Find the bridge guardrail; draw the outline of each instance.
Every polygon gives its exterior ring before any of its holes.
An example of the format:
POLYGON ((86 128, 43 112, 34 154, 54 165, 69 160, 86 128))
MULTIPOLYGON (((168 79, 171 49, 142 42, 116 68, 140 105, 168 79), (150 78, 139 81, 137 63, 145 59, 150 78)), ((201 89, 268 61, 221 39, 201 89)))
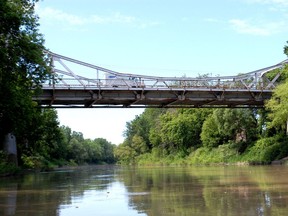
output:
POLYGON ((203 81, 195 80, 197 81, 185 80, 178 81, 172 80, 145 80, 141 80, 141 83, 133 82, 128 82, 124 79, 112 80, 103 79, 78 79, 76 82, 74 78, 67 78, 63 79, 56 80, 53 85, 52 82, 43 84, 42 87, 47 89, 58 88, 75 88, 79 89, 94 88, 92 87, 99 88, 143 88, 141 89, 150 88, 164 88, 169 89, 173 88, 190 89, 202 88, 209 89, 251 89, 264 90, 273 89, 274 84, 269 87, 270 82, 262 83, 264 82, 253 84, 252 82, 249 84, 239 81, 235 81, 227 80, 223 81, 215 80, 203 81), (79 80, 82 82, 79 84, 79 80))
POLYGON ((121 73, 101 67, 87 63, 64 56, 50 52, 47 53, 51 56, 54 75, 52 80, 50 80, 43 84, 43 88, 59 88, 63 87, 68 88, 90 88, 94 86, 98 88, 149 88, 168 89, 172 88, 193 89, 199 88, 216 89, 223 89, 270 90, 274 88, 281 72, 275 74, 275 77, 268 79, 266 75, 269 71, 281 68, 288 63, 288 59, 277 64, 271 66, 247 73, 235 76, 202 77, 198 78, 184 77, 160 77, 125 73, 121 73), (97 72, 96 78, 88 78, 82 75, 89 69, 97 72), (75 71, 70 68, 76 67, 75 71), (77 73, 75 72, 77 68, 77 73))

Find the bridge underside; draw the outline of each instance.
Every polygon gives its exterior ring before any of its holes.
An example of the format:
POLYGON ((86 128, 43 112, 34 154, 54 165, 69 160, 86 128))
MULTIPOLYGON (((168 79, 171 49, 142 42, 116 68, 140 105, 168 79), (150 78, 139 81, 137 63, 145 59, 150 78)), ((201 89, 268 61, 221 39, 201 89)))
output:
POLYGON ((87 107, 94 108, 144 108, 148 107, 165 108, 174 108, 185 107, 189 108, 214 107, 263 107, 264 101, 270 98, 273 93, 269 90, 259 90, 215 89, 189 89, 177 88, 173 89, 137 88, 121 88, 105 88, 77 89, 43 89, 43 92, 39 96, 35 96, 34 100, 38 102, 39 106, 44 107, 67 108, 83 108, 87 107))

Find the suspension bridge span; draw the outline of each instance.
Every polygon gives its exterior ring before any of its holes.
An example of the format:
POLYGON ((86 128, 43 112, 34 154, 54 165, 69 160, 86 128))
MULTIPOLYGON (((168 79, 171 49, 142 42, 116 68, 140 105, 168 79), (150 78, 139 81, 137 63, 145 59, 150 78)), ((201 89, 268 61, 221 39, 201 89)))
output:
POLYGON ((149 107, 166 108, 175 108, 184 107, 188 108, 215 107, 263 107, 264 101, 270 98, 279 78, 281 74, 281 68, 288 63, 288 59, 277 64, 247 73, 234 76, 226 76, 208 77, 204 76, 199 78, 183 77, 162 77, 143 75, 121 73, 61 55, 51 52, 47 52, 51 56, 53 71, 51 79, 43 83, 41 93, 33 97, 34 101, 38 101, 39 106, 43 107, 66 108, 141 108, 149 107))

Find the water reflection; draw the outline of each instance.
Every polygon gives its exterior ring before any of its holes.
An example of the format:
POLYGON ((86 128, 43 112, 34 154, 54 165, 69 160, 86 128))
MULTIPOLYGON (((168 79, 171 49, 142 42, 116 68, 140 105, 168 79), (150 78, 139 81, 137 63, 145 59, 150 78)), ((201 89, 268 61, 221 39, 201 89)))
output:
POLYGON ((33 174, 15 178, 0 178, 0 215, 55 215, 59 216, 88 215, 147 215, 151 216, 172 215, 272 215, 286 215, 288 208, 288 193, 287 166, 248 167, 167 167, 149 168, 99 166, 95 167, 88 167, 80 169, 57 172, 33 174))

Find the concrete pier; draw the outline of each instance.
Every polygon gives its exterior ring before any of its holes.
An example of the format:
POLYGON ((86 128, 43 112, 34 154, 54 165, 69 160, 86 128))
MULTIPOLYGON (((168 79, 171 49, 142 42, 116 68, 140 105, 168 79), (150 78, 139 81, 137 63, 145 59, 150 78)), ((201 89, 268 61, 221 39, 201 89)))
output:
POLYGON ((17 154, 17 150, 16 137, 12 134, 14 133, 7 133, 9 134, 5 135, 4 142, 4 150, 8 155, 8 161, 11 163, 15 163, 13 164, 18 165, 17 154))

